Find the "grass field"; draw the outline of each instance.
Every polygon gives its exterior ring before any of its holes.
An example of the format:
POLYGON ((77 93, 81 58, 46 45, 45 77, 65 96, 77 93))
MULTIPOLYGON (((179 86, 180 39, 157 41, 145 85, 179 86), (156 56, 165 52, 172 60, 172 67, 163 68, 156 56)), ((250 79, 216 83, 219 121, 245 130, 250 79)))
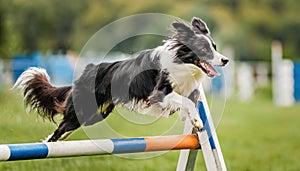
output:
MULTIPOLYGON (((300 106, 288 107, 275 107, 267 98, 259 96, 258 98, 247 103, 242 103, 235 100, 228 100, 225 109, 221 122, 218 128, 218 134, 224 156, 228 170, 239 171, 287 171, 300 170, 300 136, 299 132, 300 124, 300 106)), ((128 159, 116 156, 98 156, 52 159, 27 161, 5 162, 0 162, 0 171, 20 171, 28 170, 59 171, 70 170, 74 171, 81 170, 175 170, 179 153, 178 151, 173 151, 156 157, 145 159, 128 159)), ((55 125, 45 121, 33 113, 27 115, 22 102, 21 95, 10 91, 6 91, 0 94, 0 144, 11 143, 38 142, 55 129, 55 125)), ((168 119, 161 119, 152 124, 138 125, 124 121, 124 118, 117 114, 108 117, 108 123, 124 135, 129 136, 158 135, 170 131, 169 128, 173 126, 177 119, 177 116, 173 116, 168 119)), ((80 129, 70 136, 68 140, 83 139, 88 138, 83 129, 80 129)), ((197 163, 196 170, 205 170, 204 162, 200 152, 197 163)), ((92 133, 96 131, 100 136, 101 130, 98 125, 85 129, 86 130, 90 129, 92 133)), ((133 114, 131 115, 134 117, 146 117, 133 114)))

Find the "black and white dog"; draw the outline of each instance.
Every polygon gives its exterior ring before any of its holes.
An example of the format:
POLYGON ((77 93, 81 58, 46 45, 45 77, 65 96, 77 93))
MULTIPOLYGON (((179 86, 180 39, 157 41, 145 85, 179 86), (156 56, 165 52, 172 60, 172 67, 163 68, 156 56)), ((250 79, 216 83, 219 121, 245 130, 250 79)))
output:
POLYGON ((145 114, 151 114, 159 116, 168 116, 179 110, 179 115, 182 120, 188 118, 195 127, 200 128, 203 126, 195 106, 199 93, 197 89, 205 76, 212 77, 217 76, 218 72, 211 66, 224 66, 229 62, 228 58, 217 52, 215 44, 210 36, 210 33, 205 22, 198 18, 193 17, 191 24, 176 20, 172 24, 174 32, 172 36, 161 46, 139 52, 134 58, 110 63, 90 64, 86 67, 79 79, 75 81, 73 86, 61 87, 56 87, 50 84, 49 77, 44 69, 32 67, 22 73, 13 87, 23 89, 25 104, 34 109, 42 116, 54 122, 54 116, 58 114, 63 114, 63 119, 55 132, 48 137, 45 141, 53 142, 64 138, 72 131, 78 128, 82 125, 91 125, 104 119, 109 115, 117 104, 122 104, 132 110, 145 114))

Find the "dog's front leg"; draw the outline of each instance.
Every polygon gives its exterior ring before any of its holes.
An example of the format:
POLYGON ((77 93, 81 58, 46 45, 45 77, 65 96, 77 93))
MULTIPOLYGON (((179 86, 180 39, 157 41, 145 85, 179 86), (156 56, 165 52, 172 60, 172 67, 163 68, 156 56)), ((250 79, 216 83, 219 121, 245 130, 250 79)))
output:
POLYGON ((161 102, 161 106, 164 107, 172 106, 172 108, 174 107, 178 109, 178 108, 180 109, 179 116, 181 120, 185 120, 187 116, 188 116, 192 124, 193 125, 198 128, 202 128, 203 126, 202 120, 200 118, 194 102, 188 98, 180 95, 178 93, 174 92, 172 92, 164 97, 163 102, 161 102))
POLYGON ((198 106, 197 103, 199 99, 200 95, 200 91, 197 89, 195 89, 189 96, 188 98, 193 101, 196 107, 198 106))

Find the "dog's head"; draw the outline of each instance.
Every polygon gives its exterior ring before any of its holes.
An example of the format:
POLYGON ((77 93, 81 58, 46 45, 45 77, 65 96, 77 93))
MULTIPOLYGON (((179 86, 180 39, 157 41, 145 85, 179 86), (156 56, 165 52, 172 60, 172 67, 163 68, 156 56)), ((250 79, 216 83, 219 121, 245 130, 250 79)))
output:
POLYGON ((193 64, 200 68, 205 73, 210 77, 218 76, 218 72, 211 66, 225 66, 229 62, 228 58, 218 52, 217 51, 216 45, 210 36, 210 32, 205 22, 198 18, 194 17, 191 22, 191 24, 186 23, 181 21, 173 21, 172 25, 174 29, 174 34, 171 39, 175 42, 171 48, 176 49, 176 57, 174 58, 174 62, 179 63, 186 63, 193 64))

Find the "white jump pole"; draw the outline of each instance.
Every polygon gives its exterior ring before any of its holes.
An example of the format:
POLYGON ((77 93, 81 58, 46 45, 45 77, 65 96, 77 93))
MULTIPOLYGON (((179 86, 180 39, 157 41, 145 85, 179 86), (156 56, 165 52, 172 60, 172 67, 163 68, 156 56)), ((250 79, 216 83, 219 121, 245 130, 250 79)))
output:
MULTIPOLYGON (((200 98, 198 104, 199 114, 203 122, 204 130, 200 132, 196 132, 198 135, 199 140, 205 163, 208 171, 225 171, 227 170, 223 156, 217 136, 216 132, 210 112, 202 85, 201 85, 199 89, 200 93, 200 98)), ((197 150, 193 150, 187 149, 189 150, 181 150, 179 159, 177 167, 177 171, 190 170, 194 170, 194 166, 196 162, 197 156, 197 150)), ((188 119, 185 124, 184 134, 191 134, 193 131, 193 127, 188 119)))

